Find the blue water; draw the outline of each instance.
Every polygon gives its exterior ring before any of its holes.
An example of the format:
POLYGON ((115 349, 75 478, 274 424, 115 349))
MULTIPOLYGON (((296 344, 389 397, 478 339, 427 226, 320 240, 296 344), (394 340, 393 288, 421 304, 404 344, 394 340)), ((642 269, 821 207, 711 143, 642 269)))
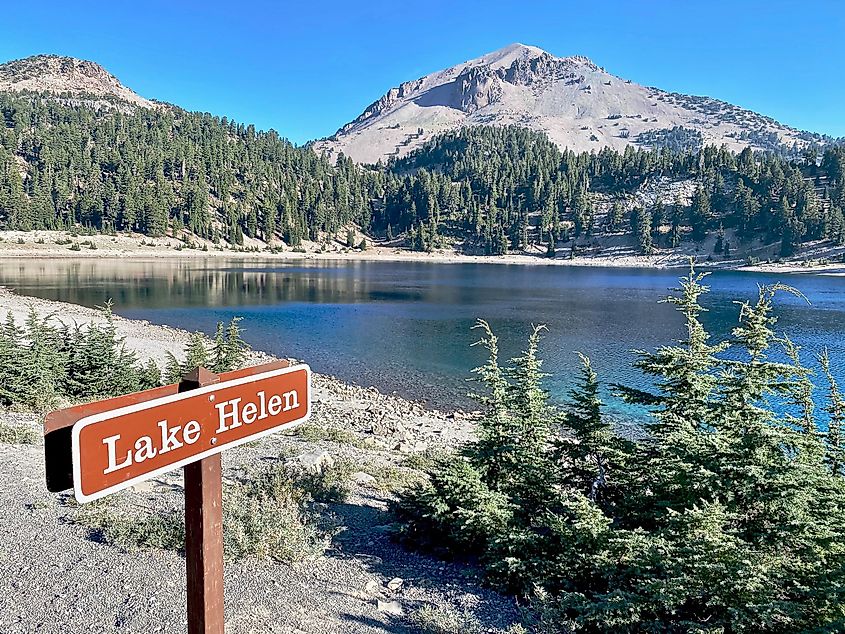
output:
MULTIPOLYGON (((303 359, 318 371, 439 405, 468 406, 470 369, 485 362, 484 350, 470 345, 480 337, 472 327, 478 317, 488 320, 500 339, 504 358, 519 353, 533 324, 548 325, 541 349, 549 377, 546 384, 555 399, 564 399, 578 363, 576 350, 589 355, 602 381, 643 384, 643 378, 631 366, 634 349, 651 349, 683 336, 682 319, 669 305, 659 303, 684 271, 674 270, 524 266, 519 265, 301 261, 286 262, 205 260, 187 261, 0 261, 0 283, 30 295, 94 306, 113 298, 117 314, 182 328, 212 332, 217 321, 241 315, 246 339, 254 348, 303 359)), ((782 281, 798 288, 812 303, 783 293, 777 299, 778 328, 803 347, 807 363, 826 346, 830 350, 836 375, 845 383, 845 277, 798 274, 777 275, 719 271, 707 278, 712 290, 702 301, 709 310, 703 320, 717 339, 728 336, 739 314, 735 300, 756 299, 757 285, 782 281)), ((608 396, 609 410, 620 413, 631 412, 608 396)))

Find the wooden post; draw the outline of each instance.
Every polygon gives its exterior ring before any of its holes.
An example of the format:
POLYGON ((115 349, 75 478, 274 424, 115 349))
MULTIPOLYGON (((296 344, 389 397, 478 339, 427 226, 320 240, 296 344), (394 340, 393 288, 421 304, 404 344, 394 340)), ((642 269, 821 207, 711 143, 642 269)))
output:
MULTIPOLYGON (((223 554, 222 523, 222 478, 221 455, 218 453, 187 465, 183 468, 185 499, 185 545, 187 592, 188 634, 224 634, 223 554)), ((200 367, 185 376, 179 386, 179 393, 219 382, 219 376, 200 367)))

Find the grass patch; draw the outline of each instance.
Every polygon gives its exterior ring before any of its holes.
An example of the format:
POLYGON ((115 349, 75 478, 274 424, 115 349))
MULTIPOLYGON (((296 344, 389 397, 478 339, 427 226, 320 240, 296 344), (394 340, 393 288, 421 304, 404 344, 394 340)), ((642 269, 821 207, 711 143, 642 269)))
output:
POLYGON ((401 492, 417 484, 421 483, 425 480, 425 476, 418 471, 412 469, 390 464, 376 465, 364 470, 372 475, 376 479, 374 486, 377 490, 385 492, 401 492))
MULTIPOLYGON (((318 474, 301 474, 282 466, 258 472, 245 481, 226 485, 223 493, 224 557, 233 561, 249 558, 266 559, 288 562, 297 562, 322 554, 339 528, 333 517, 321 515, 315 508, 314 502, 340 502, 348 495, 350 464, 329 468, 318 474)), ((182 509, 155 511, 136 507, 119 508, 114 502, 102 501, 80 507, 71 520, 87 528, 95 539, 129 550, 149 548, 184 551, 184 515, 182 509)))
POLYGON ((324 427, 312 423, 308 423, 297 428, 296 432, 299 437, 308 442, 321 442, 325 441, 362 448, 366 446, 363 439, 353 432, 344 429, 333 427, 324 427))
MULTIPOLYGON (((411 612, 408 616, 409 623, 420 632, 424 634, 485 634, 495 632, 503 634, 528 634, 528 630, 521 624, 517 623, 511 625, 505 629, 490 629, 481 624, 475 616, 461 611, 451 606, 437 606, 430 604, 425 604, 411 612)), ((543 630, 551 634, 552 630, 543 630)))
POLYGON ((149 548, 180 551, 184 549, 184 517, 182 512, 177 510, 156 512, 150 511, 136 512, 138 511, 117 508, 112 502, 99 501, 80 507, 73 519, 74 522, 88 528, 93 538, 128 550, 149 548))
POLYGON ((21 445, 24 444, 37 444, 41 436, 37 430, 27 425, 11 424, 0 422, 0 443, 21 445))

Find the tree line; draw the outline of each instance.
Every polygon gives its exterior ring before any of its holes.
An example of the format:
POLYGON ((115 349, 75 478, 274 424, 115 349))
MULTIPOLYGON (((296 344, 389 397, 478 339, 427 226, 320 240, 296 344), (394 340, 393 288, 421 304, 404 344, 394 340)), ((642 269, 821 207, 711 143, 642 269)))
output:
POLYGON ((618 232, 634 234, 642 251, 696 241, 732 228, 740 240, 781 241, 781 255, 791 255, 809 240, 845 241, 844 146, 831 145, 820 157, 814 148, 799 160, 747 150, 735 155, 723 147, 634 149, 578 153, 560 149, 543 134, 516 127, 470 127, 438 137, 403 159, 361 167, 342 155, 333 163, 306 147, 295 146, 277 134, 202 113, 189 113, 176 108, 144 109, 94 108, 35 93, 1 93, 0 104, 0 228, 25 230, 86 228, 101 232, 133 231, 154 237, 188 231, 203 238, 239 246, 246 236, 297 247, 305 240, 341 239, 352 224, 371 235, 390 240, 401 238, 413 249, 429 250, 452 243, 476 253, 499 254, 542 244, 551 255, 565 241, 618 232), (659 197, 647 208, 632 206, 629 195, 644 185, 688 178, 698 185, 692 201, 659 197))
POLYGON ((42 317, 33 307, 20 325, 10 311, 0 326, 0 405, 39 410, 46 410, 77 402, 86 402, 149 389, 168 383, 177 383, 186 372, 201 365, 215 372, 223 372, 241 367, 248 347, 242 339, 237 317, 227 325, 219 323, 212 340, 201 333, 193 333, 185 346, 181 361, 170 353, 164 371, 152 360, 144 362, 132 351, 126 348, 123 338, 118 334, 110 303, 101 309, 102 321, 83 325, 66 323, 53 313, 42 317))

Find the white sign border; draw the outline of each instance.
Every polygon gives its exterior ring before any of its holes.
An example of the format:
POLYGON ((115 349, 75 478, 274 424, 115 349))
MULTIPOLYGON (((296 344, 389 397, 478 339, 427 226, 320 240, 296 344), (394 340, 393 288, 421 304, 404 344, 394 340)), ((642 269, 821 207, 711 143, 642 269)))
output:
POLYGON ((81 419, 74 424, 72 430, 72 457, 74 496, 78 503, 82 504, 96 500, 144 481, 231 448, 301 424, 310 418, 312 411, 312 372, 308 364, 299 364, 288 367, 272 370, 206 386, 199 388, 95 414, 81 419), (302 417, 251 435, 215 446, 203 452, 124 481, 90 495, 83 494, 81 487, 81 472, 79 438, 82 428, 110 419, 220 390, 299 371, 306 371, 307 407, 306 413, 302 417))

